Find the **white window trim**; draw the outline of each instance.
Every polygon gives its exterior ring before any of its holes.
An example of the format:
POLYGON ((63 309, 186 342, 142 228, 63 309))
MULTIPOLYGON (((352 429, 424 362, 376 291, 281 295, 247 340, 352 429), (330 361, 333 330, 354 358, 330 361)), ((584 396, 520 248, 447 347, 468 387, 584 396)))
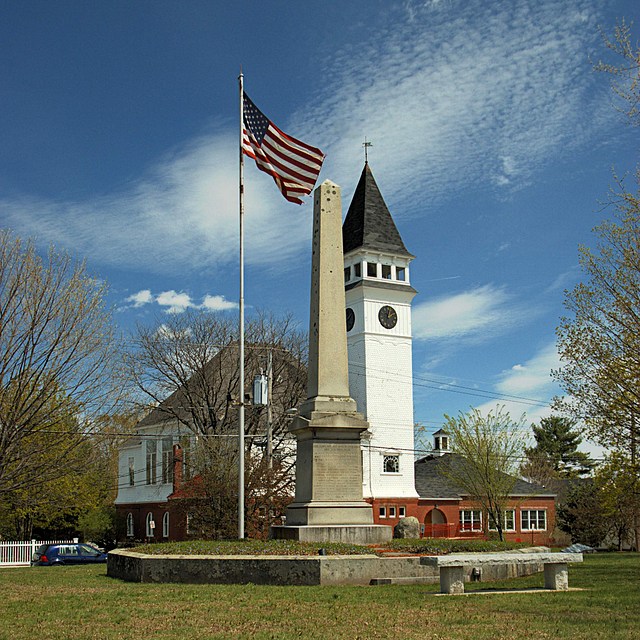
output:
POLYGON ((469 531, 474 532, 483 530, 483 514, 481 510, 477 509, 459 509, 459 526, 461 531, 469 531), (464 520, 462 516, 463 513, 471 513, 471 521, 470 526, 464 523, 464 520), (479 519, 476 521, 473 514, 477 514, 475 513, 479 514, 479 519), (476 524, 479 524, 479 528, 476 528, 476 524))
POLYGON ((130 511, 127 515, 126 525, 127 527, 127 537, 134 537, 135 535, 135 525, 133 515, 130 511))
POLYGON ((169 535, 169 512, 165 512, 163 515, 162 523, 163 529, 163 537, 168 539, 169 535))
POLYGON ((401 458, 400 454, 394 453, 382 453, 382 470, 381 475, 390 475, 397 476, 401 475, 400 471, 401 467, 400 458, 401 458), (386 465, 386 457, 392 457, 397 458, 397 462, 398 470, 396 471, 385 471, 386 465))
POLYGON ((386 506, 379 506, 379 518, 387 518, 387 513, 386 506))
POLYGON ((146 537, 154 537, 155 533, 155 523, 153 519, 153 513, 148 511, 145 521, 146 527, 146 537))
MULTIPOLYGON (((538 509, 533 508, 529 509, 520 509, 520 525, 521 531, 525 532, 538 531, 546 531, 548 526, 547 512, 547 508, 538 509), (530 514, 532 511, 536 513, 536 526, 534 527, 529 526, 528 528, 524 529, 524 514, 526 513, 530 514), (539 519, 537 514, 541 512, 544 513, 544 528, 539 528, 537 525, 539 519)), ((531 525, 531 518, 529 514, 528 520, 531 525)))
POLYGON ((131 487, 135 486, 135 456, 128 456, 127 470, 129 481, 129 486, 131 487))
MULTIPOLYGON (((516 509, 505 509, 504 511, 503 532, 516 532, 516 509), (508 529, 507 524, 507 512, 511 512, 513 517, 513 527, 508 529)), ((489 524, 489 531, 497 531, 497 528, 489 524)), ((488 518, 488 523, 491 520, 488 518)))

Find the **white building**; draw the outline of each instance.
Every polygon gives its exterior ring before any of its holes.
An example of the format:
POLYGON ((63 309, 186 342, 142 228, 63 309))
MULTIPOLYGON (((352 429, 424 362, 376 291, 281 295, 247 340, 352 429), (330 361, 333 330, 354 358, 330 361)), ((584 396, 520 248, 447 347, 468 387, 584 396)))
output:
POLYGON ((367 163, 363 170, 343 225, 344 266, 350 393, 370 424, 368 440, 363 439, 363 496, 373 503, 375 521, 382 524, 395 524, 390 519, 408 516, 417 503, 414 475, 414 424, 413 415, 411 302, 416 293, 411 285, 409 264, 414 257, 405 246, 367 163))

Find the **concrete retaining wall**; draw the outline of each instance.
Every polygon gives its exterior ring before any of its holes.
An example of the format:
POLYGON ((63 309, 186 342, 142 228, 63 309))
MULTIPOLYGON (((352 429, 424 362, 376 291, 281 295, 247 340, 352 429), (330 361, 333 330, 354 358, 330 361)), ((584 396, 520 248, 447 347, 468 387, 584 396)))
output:
MULTIPOLYGON (((421 565, 419 556, 383 558, 372 555, 354 556, 194 556, 145 555, 126 550, 113 550, 108 554, 107 575, 127 581, 138 582, 208 584, 245 584, 314 586, 319 585, 369 585, 372 579, 389 578, 415 578, 423 582, 439 582, 439 574, 437 568, 421 565)), ((482 568, 482 582, 529 575, 544 570, 542 565, 509 564, 482 568)), ((464 580, 469 581, 473 568, 470 567, 464 580)))

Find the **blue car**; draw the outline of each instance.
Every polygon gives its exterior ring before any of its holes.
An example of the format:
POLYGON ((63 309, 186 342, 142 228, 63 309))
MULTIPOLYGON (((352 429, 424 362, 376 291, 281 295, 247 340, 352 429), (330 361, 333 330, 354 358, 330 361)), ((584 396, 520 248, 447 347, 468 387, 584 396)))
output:
POLYGON ((87 544, 79 543, 62 543, 60 544, 44 544, 40 546, 34 554, 31 561, 31 566, 51 566, 104 563, 107 561, 107 554, 98 549, 87 544))

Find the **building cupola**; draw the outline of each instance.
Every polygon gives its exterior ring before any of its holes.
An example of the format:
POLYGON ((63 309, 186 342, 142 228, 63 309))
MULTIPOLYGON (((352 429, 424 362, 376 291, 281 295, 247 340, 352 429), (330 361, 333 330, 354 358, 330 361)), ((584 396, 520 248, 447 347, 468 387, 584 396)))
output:
POLYGON ((450 433, 444 429, 440 429, 433 434, 433 455, 440 456, 451 452, 450 446, 451 442, 450 433))

